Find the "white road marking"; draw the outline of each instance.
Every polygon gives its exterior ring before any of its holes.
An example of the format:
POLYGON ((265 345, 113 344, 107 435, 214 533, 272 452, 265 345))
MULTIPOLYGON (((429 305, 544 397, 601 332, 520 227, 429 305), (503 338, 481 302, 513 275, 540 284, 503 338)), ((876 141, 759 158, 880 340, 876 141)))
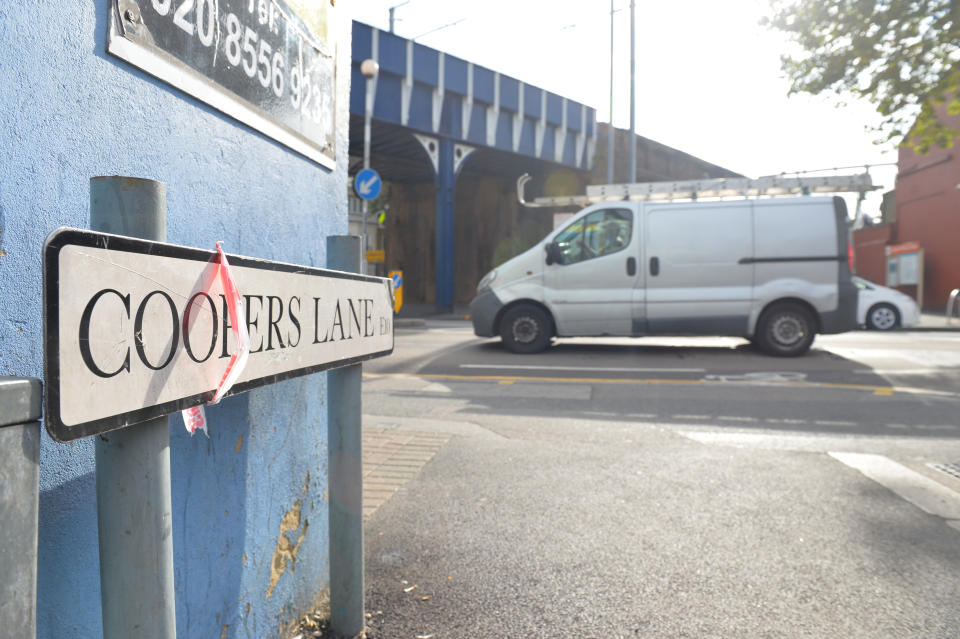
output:
POLYGON ((624 367, 602 367, 568 366, 526 365, 496 365, 474 364, 460 364, 459 368, 471 369, 529 370, 548 371, 574 371, 607 372, 654 373, 704 373, 707 369, 697 368, 646 368, 624 367))
POLYGON ((707 381, 732 382, 771 383, 794 382, 802 382, 806 380, 807 375, 799 372, 784 372, 766 371, 764 372, 752 372, 744 374, 716 375, 707 375, 703 378, 707 381))
POLYGON ((679 414, 675 415, 671 415, 671 419, 681 419, 704 420, 712 418, 710 415, 679 414))
POLYGON ((749 423, 753 423, 759 421, 757 418, 748 417, 728 416, 721 416, 716 419, 719 421, 745 422, 749 423))
POLYGON ((817 420, 813 423, 817 425, 828 426, 855 426, 859 425, 855 422, 847 421, 835 421, 817 420))
POLYGON ((883 455, 860 453, 830 452, 830 456, 860 472, 926 512, 950 520, 960 520, 960 494, 927 477, 907 468, 883 455))
POLYGON ((958 428, 958 427, 954 425, 944 424, 924 425, 916 425, 915 428, 922 430, 933 431, 954 430, 958 428))

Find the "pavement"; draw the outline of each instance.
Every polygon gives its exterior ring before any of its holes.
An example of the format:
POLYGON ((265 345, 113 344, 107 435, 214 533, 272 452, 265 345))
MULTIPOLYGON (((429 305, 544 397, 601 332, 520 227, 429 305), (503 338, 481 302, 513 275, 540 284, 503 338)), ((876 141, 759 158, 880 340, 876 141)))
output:
POLYGON ((937 331, 960 331, 960 318, 956 317, 950 319, 943 313, 926 312, 921 314, 919 323, 915 326, 904 330, 937 331))

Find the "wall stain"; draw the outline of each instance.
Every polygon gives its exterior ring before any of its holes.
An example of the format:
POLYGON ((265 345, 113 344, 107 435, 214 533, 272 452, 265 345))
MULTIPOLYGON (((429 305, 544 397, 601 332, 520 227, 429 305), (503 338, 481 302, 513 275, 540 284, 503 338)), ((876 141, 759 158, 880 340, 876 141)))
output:
POLYGON ((222 633, 221 631, 220 639, 226 639, 229 626, 228 624, 224 624, 222 628, 222 633))
POLYGON ((294 573, 297 552, 307 533, 309 525, 308 520, 304 520, 302 528, 296 542, 291 540, 288 534, 301 528, 301 512, 302 500, 297 500, 291 509, 283 517, 281 523, 281 532, 272 558, 270 583, 266 593, 266 599, 270 598, 279 580, 289 565, 291 573, 294 573))
POLYGON ((243 445, 243 441, 244 437, 242 433, 240 435, 235 446, 235 453, 239 454, 241 452, 243 445))

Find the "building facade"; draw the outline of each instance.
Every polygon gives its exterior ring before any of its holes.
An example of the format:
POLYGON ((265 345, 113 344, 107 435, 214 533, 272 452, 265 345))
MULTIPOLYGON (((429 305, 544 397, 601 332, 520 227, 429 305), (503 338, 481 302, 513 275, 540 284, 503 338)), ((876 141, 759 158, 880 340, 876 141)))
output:
MULTIPOLYGON (((923 254, 923 306, 930 311, 943 312, 951 291, 960 287, 960 153, 956 144, 946 149, 935 147, 927 154, 919 154, 907 145, 900 147, 898 159, 898 173, 892 207, 889 198, 885 198, 883 216, 879 225, 863 229, 855 233, 858 274, 883 285, 887 283, 887 254, 891 246, 916 243, 923 254)), ((960 115, 950 116, 944 110, 941 115, 944 122, 954 127, 960 126, 960 115)), ((919 293, 919 286, 910 285, 897 287, 916 297, 919 293)))

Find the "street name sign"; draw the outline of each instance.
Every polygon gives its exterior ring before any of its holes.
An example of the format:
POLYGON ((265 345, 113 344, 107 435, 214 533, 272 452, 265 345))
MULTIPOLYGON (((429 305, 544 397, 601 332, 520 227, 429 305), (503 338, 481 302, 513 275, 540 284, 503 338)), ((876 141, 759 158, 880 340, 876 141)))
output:
POLYGON ((107 51, 191 95, 328 168, 335 167, 335 52, 327 32, 334 24, 327 2, 317 2, 300 13, 282 0, 110 0, 107 51))
MULTIPOLYGON (((226 297, 217 274, 216 252, 77 229, 58 229, 48 238, 44 248, 44 316, 45 426, 56 441, 67 441, 119 428, 209 402, 237 346, 226 297)), ((393 347, 393 303, 389 279, 230 255, 226 256, 244 305, 243 320, 249 332, 250 348, 247 364, 228 396, 279 381, 391 354, 393 347)))

